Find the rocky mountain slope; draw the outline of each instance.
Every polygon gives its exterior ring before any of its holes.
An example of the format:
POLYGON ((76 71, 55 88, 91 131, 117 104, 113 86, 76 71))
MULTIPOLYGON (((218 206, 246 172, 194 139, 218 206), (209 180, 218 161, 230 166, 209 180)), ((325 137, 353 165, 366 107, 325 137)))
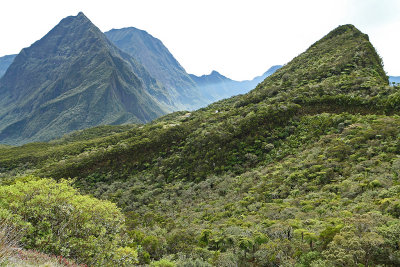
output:
POLYGON ((115 47, 106 37, 82 12, 77 15, 65 18, 45 36, 30 47, 24 49, 18 54, 6 73, 0 80, 0 142, 4 143, 17 144, 25 143, 29 141, 48 140, 72 131, 102 124, 113 124, 147 122, 169 112, 174 106, 166 89, 148 73, 146 69, 132 57, 115 47))

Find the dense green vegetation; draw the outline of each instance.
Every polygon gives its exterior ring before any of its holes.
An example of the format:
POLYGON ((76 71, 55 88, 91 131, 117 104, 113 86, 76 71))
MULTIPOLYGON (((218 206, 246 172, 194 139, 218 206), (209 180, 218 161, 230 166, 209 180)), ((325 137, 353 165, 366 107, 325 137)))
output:
POLYGON ((50 177, 57 180, 72 178, 74 187, 101 200, 114 202, 126 216, 125 227, 118 250, 124 255, 131 253, 132 265, 136 254, 138 263, 159 266, 397 266, 400 262, 400 144, 399 87, 389 85, 381 60, 366 36, 351 25, 344 25, 333 31, 264 81, 248 94, 221 101, 194 112, 175 112, 145 125, 101 127, 85 130, 48 143, 33 143, 18 147, 0 147, 0 168, 2 182, 6 188, 19 184, 17 177, 32 173, 40 177, 50 177))
POLYGON ((122 242, 121 233, 124 229, 124 216, 114 204, 108 201, 103 201, 87 196, 82 195, 75 189, 70 186, 70 182, 64 180, 59 182, 49 179, 41 179, 31 176, 15 179, 12 184, 0 186, 0 219, 5 220, 10 224, 14 225, 15 232, 23 231, 23 237, 21 241, 27 249, 37 249, 44 252, 73 258, 80 262, 92 265, 110 265, 122 255, 137 261, 137 253, 134 249, 118 247, 122 242))

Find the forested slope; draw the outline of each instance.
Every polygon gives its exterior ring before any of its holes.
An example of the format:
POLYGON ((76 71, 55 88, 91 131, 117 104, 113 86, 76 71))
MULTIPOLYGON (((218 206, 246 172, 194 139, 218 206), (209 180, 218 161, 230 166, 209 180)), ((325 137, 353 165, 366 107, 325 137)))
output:
POLYGON ((34 143, 19 147, 1 147, 0 164, 4 182, 12 183, 15 175, 32 171, 39 176, 56 178, 74 178, 74 185, 98 198, 114 201, 126 215, 130 246, 138 250, 138 258, 141 263, 160 260, 181 265, 197 262, 195 266, 375 266, 398 266, 400 262, 399 240, 400 236, 400 182, 400 146, 399 87, 390 87, 379 56, 366 36, 351 25, 343 25, 334 30, 268 78, 248 94, 227 99, 193 112, 178 112, 163 117, 145 125, 138 125, 125 128, 111 126, 90 129, 47 143, 34 143))

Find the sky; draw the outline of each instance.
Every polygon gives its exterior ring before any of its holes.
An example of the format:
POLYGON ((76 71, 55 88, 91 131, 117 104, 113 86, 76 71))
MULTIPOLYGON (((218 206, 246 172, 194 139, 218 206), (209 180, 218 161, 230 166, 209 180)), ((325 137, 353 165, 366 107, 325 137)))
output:
POLYGON ((132 26, 146 31, 163 42, 168 49, 188 72, 198 75, 209 74, 213 69, 228 77, 237 80, 251 79, 263 73, 272 65, 285 64, 339 25, 352 24, 369 36, 371 41, 384 61, 385 69, 389 75, 400 76, 400 55, 399 51, 400 35, 400 0, 239 0, 91 0, 0 0, 0 56, 17 53, 45 35, 49 31, 64 17, 74 15, 81 11, 97 26, 103 31, 132 26))

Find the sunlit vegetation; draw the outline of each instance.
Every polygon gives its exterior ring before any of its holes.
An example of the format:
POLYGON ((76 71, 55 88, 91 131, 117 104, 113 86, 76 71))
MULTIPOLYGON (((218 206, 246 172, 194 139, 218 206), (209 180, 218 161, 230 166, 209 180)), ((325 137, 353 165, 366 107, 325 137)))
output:
POLYGON ((134 249, 120 247, 122 232, 124 228, 124 216, 114 204, 108 201, 103 201, 87 196, 82 195, 65 180, 59 182, 49 179, 42 179, 31 176, 16 179, 12 184, 0 186, 0 218, 7 222, 8 234, 13 237, 12 233, 20 233, 10 240, 10 249, 20 243, 26 248, 39 250, 46 253, 70 257, 82 263, 93 265, 107 265, 120 258, 119 253, 127 257, 131 255, 133 261, 137 260, 137 253, 134 249))
POLYGON ((25 246, 93 263, 94 254, 114 264, 149 264, 150 266, 400 266, 400 87, 389 85, 381 60, 368 40, 368 37, 350 25, 340 26, 245 95, 234 97, 193 112, 176 112, 144 125, 99 127, 82 131, 49 143, 33 143, 18 147, 0 147, 1 190, 24 192, 38 187, 61 192, 39 200, 0 194, 0 207, 24 224, 27 223, 36 229, 23 240, 25 246), (87 249, 74 250, 64 240, 74 236, 74 242, 82 236, 73 230, 55 236, 53 220, 63 221, 66 216, 61 208, 67 199, 85 212, 91 204, 99 212, 87 214, 87 231, 93 231, 94 239, 83 239, 77 243, 87 249), (108 245, 98 248, 98 242, 108 235, 108 245), (16 206, 12 205, 12 198, 25 200, 16 206), (39 178, 20 178, 32 173, 39 178))

